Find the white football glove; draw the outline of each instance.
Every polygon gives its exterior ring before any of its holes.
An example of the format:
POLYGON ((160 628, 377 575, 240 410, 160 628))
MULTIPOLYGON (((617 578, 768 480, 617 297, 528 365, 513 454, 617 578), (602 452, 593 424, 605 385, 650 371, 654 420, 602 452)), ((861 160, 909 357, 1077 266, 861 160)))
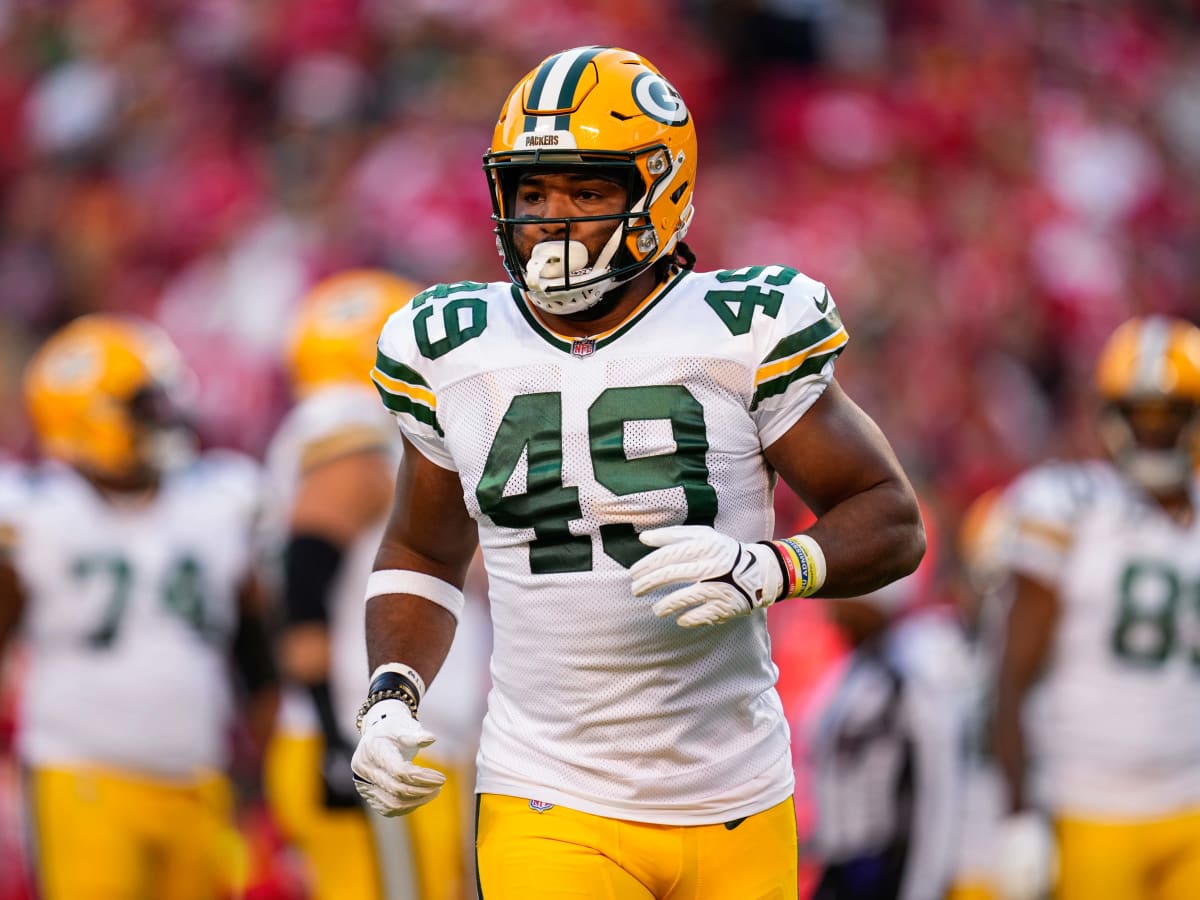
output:
POLYGON ((1057 873, 1057 852, 1051 827, 1044 817, 1036 812, 1025 811, 1009 816, 1001 822, 997 839, 996 873, 997 887, 1001 900, 1040 900, 1048 896, 1057 873))
POLYGON ((404 815, 436 797, 446 777, 438 771, 412 764, 417 751, 434 743, 435 737, 416 720, 405 703, 397 699, 385 699, 374 704, 364 716, 361 736, 351 761, 357 791, 376 812, 388 817, 404 815))
POLYGON ((651 609, 658 618, 684 611, 677 619, 678 624, 685 627, 719 623, 773 604, 784 590, 783 570, 774 550, 762 544, 742 543, 707 526, 672 526, 640 532, 639 538, 646 545, 659 548, 634 564, 630 570, 634 595, 639 597, 670 584, 690 583, 655 602, 651 609))

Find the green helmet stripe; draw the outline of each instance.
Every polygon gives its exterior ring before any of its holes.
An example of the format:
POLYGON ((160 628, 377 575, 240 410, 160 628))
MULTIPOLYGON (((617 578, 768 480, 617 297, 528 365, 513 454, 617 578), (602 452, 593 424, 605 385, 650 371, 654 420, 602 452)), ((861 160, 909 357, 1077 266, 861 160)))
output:
MULTIPOLYGON (((533 110, 567 108, 571 106, 581 76, 587 66, 596 56, 608 48, 597 46, 590 46, 562 52, 547 59, 538 70, 531 84, 528 99, 528 107, 533 110)), ((554 130, 568 130, 570 114, 555 116, 554 130)), ((535 131, 538 115, 525 115, 525 131, 535 131)))
MULTIPOLYGON (((540 98, 551 70, 562 55, 560 52, 548 58, 542 65, 535 76, 530 88, 528 102, 529 108, 540 109, 541 105, 540 98)), ((526 115, 524 131, 533 131, 538 117, 531 115, 526 115)))
MULTIPOLYGON (((606 48, 600 47, 592 47, 579 54, 564 78, 558 97, 557 108, 567 108, 571 106, 581 75, 593 58, 606 48)), ((557 116, 555 123, 555 129, 564 131, 569 130, 570 114, 557 116)))

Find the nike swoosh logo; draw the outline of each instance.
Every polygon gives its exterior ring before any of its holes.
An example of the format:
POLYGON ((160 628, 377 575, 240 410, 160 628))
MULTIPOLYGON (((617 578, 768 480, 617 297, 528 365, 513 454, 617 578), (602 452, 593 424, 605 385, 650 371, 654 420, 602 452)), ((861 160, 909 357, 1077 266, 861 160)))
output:
POLYGON ((723 823, 725 828, 730 831, 735 829, 744 822, 746 817, 743 817, 723 823))
POLYGON ((819 312, 823 314, 827 311, 831 299, 829 293, 827 288, 821 300, 814 302, 819 312))

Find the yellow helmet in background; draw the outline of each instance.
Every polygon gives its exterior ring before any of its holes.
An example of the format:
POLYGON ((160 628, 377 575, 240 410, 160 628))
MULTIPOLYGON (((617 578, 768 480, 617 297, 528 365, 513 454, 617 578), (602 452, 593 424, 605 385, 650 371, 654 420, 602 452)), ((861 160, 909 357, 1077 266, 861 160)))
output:
MULTIPOLYGON (((628 280, 673 251, 685 236, 693 214, 692 201, 697 169, 697 141, 694 123, 680 95, 649 61, 625 49, 588 46, 563 51, 547 58, 518 82, 503 105, 484 164, 492 194, 498 249, 510 276, 541 309, 565 315, 593 306, 612 287, 628 280), (612 217, 619 226, 598 256, 552 280, 540 279, 536 290, 530 290, 525 261, 520 258, 513 239, 515 193, 520 176, 534 169, 559 169, 594 168, 622 179, 628 191, 628 209, 612 217)), ((567 246, 562 259, 575 258, 567 246)), ((564 221, 569 243, 571 222, 564 221)))
POLYGON ((1190 477, 1200 445, 1200 328, 1183 319, 1161 316, 1131 318, 1118 327, 1103 346, 1096 369, 1096 387, 1103 404, 1099 433, 1114 461, 1136 482, 1153 494, 1178 490, 1190 477))
POLYGON ((343 272, 320 281, 305 295, 296 314, 287 343, 286 363, 294 392, 300 397, 322 386, 335 383, 369 384, 369 374, 375 362, 376 346, 380 332, 391 314, 406 304, 420 290, 416 284, 382 270, 360 269, 343 272))
POLYGON ((1014 520, 1005 502, 1003 488, 996 487, 983 492, 972 501, 962 516, 957 535, 957 550, 964 572, 973 590, 979 594, 985 593, 1001 581, 1006 571, 1008 542, 1012 535, 1014 520))
POLYGON ((115 481, 127 480, 147 471, 160 471, 167 462, 157 432, 171 430, 183 424, 177 407, 191 377, 177 349, 164 331, 147 321, 130 316, 93 314, 75 319, 48 338, 26 366, 23 383, 26 402, 42 452, 50 458, 66 462, 85 473, 115 481))

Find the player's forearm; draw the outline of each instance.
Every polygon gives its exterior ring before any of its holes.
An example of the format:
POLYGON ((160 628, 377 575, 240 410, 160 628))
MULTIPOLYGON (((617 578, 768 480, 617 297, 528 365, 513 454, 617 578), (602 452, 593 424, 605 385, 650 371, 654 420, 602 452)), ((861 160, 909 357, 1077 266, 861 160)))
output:
MULTIPOLYGON (((388 524, 375 557, 366 606, 366 641, 371 672, 384 663, 400 662, 416 669, 427 685, 431 683, 450 648, 463 600, 461 592, 476 544, 474 525, 458 503, 442 502, 423 508, 420 498, 438 495, 438 488, 449 493, 449 478, 438 473, 442 481, 410 505, 402 500, 388 524)), ((402 470, 399 492, 403 498, 406 480, 402 470)))
POLYGON ((885 481, 873 487, 847 498, 826 512, 806 533, 816 540, 824 553, 826 569, 825 583, 817 594, 824 597, 853 597, 867 594, 915 570, 925 552, 925 533, 916 499, 905 483, 885 481))
POLYGON ((1026 744, 1020 717, 1020 700, 1013 697, 1012 691, 1000 691, 997 697, 992 737, 992 747, 1004 784, 1005 794, 1009 812, 1018 812, 1026 808, 1027 802, 1025 787, 1026 769, 1026 744))
POLYGON ((2 652, 8 641, 15 632, 20 621, 25 603, 24 594, 16 568, 7 557, 4 549, 0 548, 0 652, 2 652))
POLYGON ((426 598, 409 594, 389 594, 371 598, 366 605, 366 640, 369 667, 372 672, 379 666, 391 662, 402 662, 416 669, 427 685, 431 684, 448 653, 458 622, 450 611, 426 598))

